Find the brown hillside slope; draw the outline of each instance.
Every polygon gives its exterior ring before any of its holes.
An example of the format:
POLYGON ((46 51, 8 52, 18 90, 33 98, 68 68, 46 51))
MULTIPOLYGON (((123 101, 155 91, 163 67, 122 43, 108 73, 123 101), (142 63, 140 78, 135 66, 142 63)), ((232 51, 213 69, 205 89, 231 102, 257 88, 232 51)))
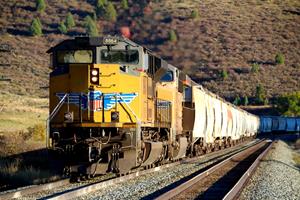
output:
MULTIPOLYGON (((260 83, 264 86, 269 97, 291 91, 300 90, 300 2, 296 0, 289 0, 283 1, 277 0, 261 1, 255 0, 241 1, 237 0, 233 1, 225 0, 216 1, 210 0, 184 0, 152 2, 148 5, 148 11, 143 16, 137 15, 136 10, 137 4, 133 0, 129 2, 131 9, 125 12, 120 6, 119 1, 113 1, 117 8, 119 15, 117 22, 113 23, 107 22, 102 16, 97 22, 103 33, 118 33, 119 27, 125 25, 130 26, 133 35, 132 39, 152 49, 159 55, 174 65, 181 68, 211 90, 228 99, 238 95, 246 95, 250 97, 254 95, 256 85, 260 83), (280 52, 284 55, 286 61, 284 65, 274 65, 274 56, 280 52), (168 33, 172 29, 178 34, 178 41, 174 43, 168 41, 168 33), (250 73, 251 66, 254 61, 260 64, 260 71, 256 73, 250 73), (219 79, 219 72, 224 69, 229 72, 229 77, 225 80, 219 79), (198 10, 199 18, 193 20, 190 16, 191 10, 198 10)), ((38 14, 34 8, 34 1, 18 0, 20 1, 0 1, 0 20, 1 34, 0 43, 9 43, 14 50, 11 56, 11 66, 0 66, 0 75, 12 78, 12 83, 0 83, 1 94, 7 92, 25 95, 46 96, 48 91, 39 88, 48 84, 48 56, 45 52, 50 46, 67 37, 62 35, 58 34, 57 27, 69 11, 73 14, 76 21, 76 28, 71 29, 71 36, 75 34, 84 34, 83 23, 84 17, 93 13, 93 1, 74 0, 66 1, 57 0, 47 1, 47 8, 44 14, 38 14), (38 16, 42 20, 44 36, 40 37, 34 37, 28 36, 28 28, 33 18, 38 16)), ((0 54, 0 62, 4 60, 4 55, 0 54)))

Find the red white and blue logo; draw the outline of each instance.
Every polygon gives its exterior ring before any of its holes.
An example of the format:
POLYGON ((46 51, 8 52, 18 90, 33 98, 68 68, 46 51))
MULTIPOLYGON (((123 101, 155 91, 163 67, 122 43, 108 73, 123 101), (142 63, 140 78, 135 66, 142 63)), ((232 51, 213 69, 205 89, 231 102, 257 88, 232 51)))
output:
MULTIPOLYGON (((99 111, 103 109, 104 107, 104 110, 109 110, 113 108, 118 104, 116 103, 124 103, 129 104, 134 100, 137 95, 137 93, 102 93, 99 91, 92 91, 87 94, 81 93, 69 93, 69 99, 67 98, 65 99, 65 103, 74 104, 79 106, 81 103, 81 108, 84 110, 88 109, 94 111, 99 111)), ((65 93, 57 93, 56 95, 60 100, 64 97, 65 93)))

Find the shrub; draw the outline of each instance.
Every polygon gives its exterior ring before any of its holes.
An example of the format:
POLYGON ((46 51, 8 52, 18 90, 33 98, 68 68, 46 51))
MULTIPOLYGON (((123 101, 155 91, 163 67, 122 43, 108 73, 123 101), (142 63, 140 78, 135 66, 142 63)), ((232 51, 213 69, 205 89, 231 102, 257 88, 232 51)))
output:
POLYGON ((275 63, 278 64, 284 64, 285 60, 284 55, 280 53, 278 53, 275 57, 275 63))
POLYGON ((89 16, 87 16, 86 18, 85 16, 84 23, 86 31, 86 33, 90 36, 97 36, 99 35, 97 25, 93 19, 89 16))
POLYGON ((253 63, 255 64, 252 64, 251 71, 253 73, 257 73, 259 71, 260 67, 261 66, 257 63, 253 63))
POLYGON ((106 7, 105 10, 105 15, 106 19, 112 22, 115 22, 117 19, 117 13, 113 4, 114 3, 109 2, 106 7))
POLYGON ((299 91, 292 93, 283 95, 277 98, 276 102, 275 103, 277 111, 281 114, 287 116, 291 116, 293 117, 300 116, 300 91, 299 91))
POLYGON ((29 133, 34 140, 40 141, 44 141, 45 139, 46 134, 45 130, 45 126, 41 124, 37 124, 37 125, 32 126, 34 127, 29 127, 28 130, 29 133))
POLYGON ((107 4, 107 0, 98 0, 96 3, 96 9, 95 9, 97 16, 102 16, 105 12, 105 8, 107 4))
POLYGON ((240 105, 241 101, 240 97, 238 96, 236 97, 235 98, 233 102, 234 105, 240 105))
POLYGON ((247 106, 249 103, 248 97, 246 95, 244 98, 244 104, 243 102, 244 106, 247 106))
POLYGON ((220 77, 223 79, 227 79, 228 77, 228 72, 227 71, 223 69, 220 73, 220 77))
POLYGON ((128 5, 128 1, 126 0, 122 0, 121 4, 123 9, 127 10, 129 8, 128 5))
POLYGON ((58 27, 58 30, 61 32, 59 33, 66 34, 68 30, 67 29, 66 25, 62 22, 61 22, 58 27))
POLYGON ((32 22, 29 30, 31 35, 34 36, 38 36, 42 35, 42 26, 40 21, 39 18, 34 18, 32 22))
POLYGON ((260 85, 260 84, 256 86, 256 90, 255 99, 256 103, 260 105, 265 104, 267 104, 268 103, 266 99, 265 91, 262 85, 260 85))
POLYGON ((46 8, 46 5, 44 0, 36 0, 36 10, 39 12, 44 12, 45 8, 46 8))
POLYGON ((65 21, 65 25, 67 29, 69 29, 75 26, 75 22, 73 16, 69 11, 68 13, 65 21))
POLYGON ((198 10, 192 10, 191 14, 191 18, 195 19, 199 17, 199 13, 198 10))
POLYGON ((169 41, 174 42, 178 41, 177 40, 177 36, 174 30, 171 30, 169 33, 169 41))

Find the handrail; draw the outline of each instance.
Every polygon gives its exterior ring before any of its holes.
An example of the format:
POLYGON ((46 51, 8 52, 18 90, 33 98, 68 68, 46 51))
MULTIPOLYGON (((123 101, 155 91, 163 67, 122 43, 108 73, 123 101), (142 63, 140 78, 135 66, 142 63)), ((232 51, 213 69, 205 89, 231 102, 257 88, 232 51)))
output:
POLYGON ((67 92, 56 106, 52 112, 49 116, 46 121, 46 148, 50 147, 49 146, 49 142, 50 130, 50 123, 51 121, 58 112, 62 106, 65 101, 65 100, 68 96, 69 99, 69 95, 67 92))
POLYGON ((124 102, 127 107, 134 116, 136 118, 137 122, 140 122, 140 120, 131 108, 128 104, 122 97, 121 95, 117 94, 117 95, 122 101, 123 102, 124 102))

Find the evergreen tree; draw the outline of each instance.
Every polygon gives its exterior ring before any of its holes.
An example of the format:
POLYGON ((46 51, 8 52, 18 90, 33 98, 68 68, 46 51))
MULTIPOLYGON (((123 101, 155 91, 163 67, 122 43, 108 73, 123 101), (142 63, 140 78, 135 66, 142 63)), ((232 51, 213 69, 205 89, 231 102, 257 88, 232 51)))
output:
POLYGON ((263 104, 264 104, 266 103, 265 98, 266 100, 265 92, 263 86, 259 84, 258 86, 257 84, 256 91, 256 96, 255 94, 256 103, 260 105, 263 104))
POLYGON ((98 17, 99 17, 105 14, 105 8, 108 2, 106 1, 108 0, 97 0, 96 5, 96 7, 95 11, 98 17))
POLYGON ((84 25, 85 25, 86 33, 90 36, 97 36, 99 35, 97 25, 95 21, 89 16, 86 16, 84 22, 85 20, 84 25))
POLYGON ((36 10, 39 12, 43 12, 45 10, 46 6, 45 1, 43 0, 36 0, 36 10))
POLYGON ((276 64, 284 64, 285 60, 283 54, 282 53, 278 53, 275 57, 275 60, 276 64))
POLYGON ((199 17, 199 15, 198 10, 192 10, 191 14, 191 18, 195 19, 199 17))
POLYGON ((276 101, 275 106, 276 104, 276 109, 278 110, 280 114, 293 117, 300 116, 300 91, 296 92, 295 92, 288 94, 283 95, 279 97, 278 98, 276 101))
POLYGON ((239 96, 237 96, 234 100, 233 104, 236 105, 240 105, 240 102, 241 100, 239 96))
POLYGON ((122 3, 122 8, 126 10, 129 8, 128 5, 128 1, 126 0, 122 0, 121 5, 122 3))
POLYGON ((177 36, 174 30, 171 30, 169 33, 169 41, 174 42, 178 41, 177 40, 177 36))
POLYGON ((223 79, 227 79, 228 77, 228 72, 227 71, 223 69, 220 74, 221 78, 223 79))
POLYGON ((65 24, 66 23, 61 22, 58 27, 58 31, 59 29, 60 33, 65 34, 68 32, 67 28, 65 24))
POLYGON ((32 22, 29 30, 32 36, 38 36, 42 35, 42 26, 40 21, 39 18, 34 18, 32 22))
POLYGON ((244 98, 244 106, 247 106, 249 103, 248 97, 246 95, 244 98))
POLYGON ((65 25, 67 29, 69 29, 75 26, 75 22, 73 16, 69 11, 68 13, 65 21, 65 25))
POLYGON ((259 71, 260 67, 258 63, 254 63, 253 65, 252 63, 251 72, 256 73, 259 71))
POLYGON ((113 4, 114 3, 109 2, 106 7, 105 11, 105 15, 106 19, 112 22, 115 22, 117 19, 117 13, 113 4))

